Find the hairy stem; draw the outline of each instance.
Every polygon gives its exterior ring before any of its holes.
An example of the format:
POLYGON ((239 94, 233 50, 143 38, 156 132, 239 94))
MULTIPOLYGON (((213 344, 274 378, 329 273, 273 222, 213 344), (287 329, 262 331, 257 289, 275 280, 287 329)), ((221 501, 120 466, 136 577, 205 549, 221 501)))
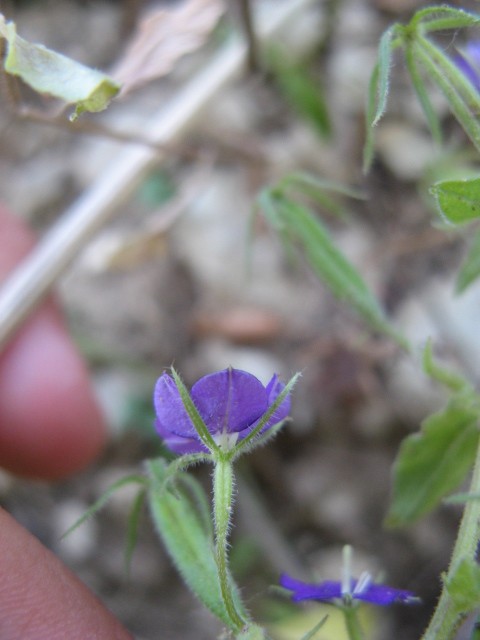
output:
MULTIPOLYGON (((471 500, 466 503, 447 574, 444 579, 444 587, 435 611, 430 623, 421 640, 453 640, 456 632, 463 621, 466 612, 461 612, 455 606, 445 586, 454 574, 460 562, 464 559, 475 560, 478 542, 480 537, 480 500, 471 500)), ((470 488, 470 493, 480 493, 480 446, 479 445, 470 488)))
POLYGON ((232 582, 228 565, 228 536, 230 525, 233 500, 234 480, 232 463, 227 460, 216 458, 214 472, 214 498, 213 496, 216 546, 215 551, 221 592, 225 607, 232 622, 240 631, 248 622, 243 614, 239 612, 232 590, 232 582))

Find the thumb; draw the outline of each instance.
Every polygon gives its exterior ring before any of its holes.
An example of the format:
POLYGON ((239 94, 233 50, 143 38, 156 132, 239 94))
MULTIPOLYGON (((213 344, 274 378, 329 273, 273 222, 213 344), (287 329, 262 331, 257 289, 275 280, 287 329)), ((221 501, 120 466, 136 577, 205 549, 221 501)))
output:
POLYGON ((12 640, 112 640, 133 640, 131 636, 84 585, 49 551, 35 538, 14 521, 6 512, 0 509, 0 576, 0 637, 12 640))

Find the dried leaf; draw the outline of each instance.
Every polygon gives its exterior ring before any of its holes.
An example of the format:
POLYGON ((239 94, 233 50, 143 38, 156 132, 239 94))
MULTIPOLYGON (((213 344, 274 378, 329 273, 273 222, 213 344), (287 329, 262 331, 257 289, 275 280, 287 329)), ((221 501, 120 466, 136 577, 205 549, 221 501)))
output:
POLYGON ((124 56, 119 62, 113 72, 115 79, 123 85, 122 92, 124 94, 150 81, 168 74, 180 57, 196 50, 202 45, 224 11, 224 3, 220 0, 188 0, 175 9, 157 9, 150 13, 140 22, 137 31, 124 56))
POLYGON ((72 120, 85 111, 95 112, 105 109, 110 101, 119 92, 119 86, 110 78, 101 72, 83 65, 40 44, 31 43, 17 35, 15 23, 5 21, 4 15, 0 14, 0 37, 7 39, 7 53, 4 63, 5 71, 10 74, 18 76, 27 84, 36 91, 42 94, 47 94, 61 99, 68 104, 76 104, 76 109, 71 118, 72 120))

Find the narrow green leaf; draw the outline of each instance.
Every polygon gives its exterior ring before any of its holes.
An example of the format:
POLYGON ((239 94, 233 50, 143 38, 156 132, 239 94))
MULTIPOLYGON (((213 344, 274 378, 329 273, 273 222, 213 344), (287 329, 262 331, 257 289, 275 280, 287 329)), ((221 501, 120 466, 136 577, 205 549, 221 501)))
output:
POLYGON ((393 500, 385 522, 389 526, 403 526, 413 522, 436 507, 440 500, 459 485, 471 468, 475 458, 479 434, 478 429, 478 411, 475 407, 470 393, 463 393, 453 397, 443 410, 428 417, 422 424, 421 432, 408 436, 402 443, 394 468, 393 500))
POLYGON ((444 181, 439 182, 432 186, 430 190, 431 194, 435 197, 439 210, 445 220, 450 223, 458 225, 467 223, 480 218, 480 178, 466 180, 444 181))
POLYGON ((144 487, 150 482, 146 477, 139 475, 133 474, 120 479, 120 480, 111 485, 89 509, 63 534, 62 538, 67 536, 81 525, 88 519, 102 509, 115 492, 125 486, 132 484, 137 484, 144 487))
POLYGON ((273 218, 275 227, 283 227, 286 239, 294 246, 298 246, 301 253, 319 278, 325 282, 335 296, 346 301, 375 329, 385 333, 397 341, 401 346, 406 347, 406 341, 389 324, 376 298, 370 291, 357 270, 336 247, 323 225, 304 207, 282 196, 278 195, 268 201, 269 212, 267 214, 269 220, 273 218))
POLYGON ((418 11, 410 23, 411 26, 421 27, 423 33, 429 32, 477 26, 480 21, 480 16, 476 14, 444 5, 445 6, 434 6, 418 11))
POLYGON ((386 107, 389 89, 389 83, 391 66, 392 52, 392 38, 398 26, 394 24, 384 32, 380 40, 378 52, 378 82, 376 99, 377 105, 371 126, 375 126, 384 114, 386 107))
POLYGON ((146 499, 146 489, 139 491, 133 502, 129 516, 128 522, 124 564, 125 562, 125 572, 127 576, 129 576, 132 557, 136 545, 138 533, 138 529, 142 508, 146 499))
POLYGON ((7 53, 4 63, 5 72, 18 76, 27 84, 36 91, 42 94, 46 94, 59 98, 67 103, 76 105, 72 120, 85 111, 96 112, 105 109, 110 101, 118 92, 120 88, 118 84, 106 75, 96 70, 87 67, 65 56, 38 44, 31 43, 17 35, 15 24, 11 22, 5 22, 4 16, 0 13, 0 36, 7 40, 7 53))
POLYGON ((457 613, 467 613, 480 605, 480 566, 470 559, 463 558, 458 565, 450 579, 446 582, 445 586, 451 598, 453 606, 457 613))
POLYGON ((472 390, 471 384, 465 379, 457 373, 443 367, 441 367, 434 361, 433 356, 432 343, 430 339, 426 345, 423 352, 423 368, 425 372, 430 378, 443 384, 448 389, 453 392, 466 392, 472 390))
MULTIPOLYGON (((210 611, 234 631, 238 631, 236 625, 232 625, 222 599, 215 558, 212 532, 205 529, 204 505, 199 509, 198 496, 205 493, 193 478, 186 474, 179 474, 174 492, 169 489, 165 490, 165 477, 167 466, 161 459, 148 461, 147 468, 152 481, 149 497, 150 510, 158 533, 162 539, 171 558, 189 588, 210 611)), ((202 498, 202 502, 206 503, 206 498, 202 498)))
POLYGON ((462 293, 476 280, 480 277, 480 229, 478 229, 474 232, 467 255, 462 265, 458 274, 455 289, 457 293, 462 293))
POLYGON ((412 55, 420 62, 432 81, 443 93, 453 114, 477 149, 480 150, 480 124, 477 117, 480 110, 480 96, 477 90, 440 47, 421 35, 411 41, 412 55))
POLYGON ((275 77, 280 88, 292 108, 311 125, 322 138, 328 138, 331 133, 331 123, 324 93, 317 80, 310 75, 304 65, 290 63, 281 49, 275 48, 270 53, 270 61, 275 77))
POLYGON ((369 83, 365 113, 366 120, 365 125, 365 140, 363 152, 363 173, 368 173, 372 164, 374 156, 374 132, 373 123, 376 115, 377 107, 377 96, 379 84, 379 64, 377 62, 372 72, 369 83))
POLYGON ((329 194, 341 195, 356 199, 365 199, 365 194, 359 190, 333 180, 325 179, 303 172, 294 172, 284 177, 277 185, 277 190, 282 193, 308 197, 320 205, 326 211, 340 217, 344 216, 344 206, 329 194))
POLYGON ((401 38, 398 37, 399 29, 399 25, 394 24, 384 32, 380 40, 378 51, 377 61, 372 72, 370 79, 368 93, 366 111, 366 136, 363 153, 363 172, 367 173, 371 166, 374 154, 374 133, 373 128, 381 119, 385 111, 388 97, 391 66, 393 52, 401 43, 401 38))
POLYGON ((304 635, 302 636, 301 640, 313 640, 319 630, 323 627, 326 622, 328 618, 328 615, 325 615, 313 628, 304 635))
POLYGON ((431 133, 434 140, 437 144, 441 144, 442 136, 441 127, 439 119, 431 103, 424 80, 419 70, 416 57, 413 49, 407 42, 405 49, 405 60, 412 84, 421 106, 431 133))

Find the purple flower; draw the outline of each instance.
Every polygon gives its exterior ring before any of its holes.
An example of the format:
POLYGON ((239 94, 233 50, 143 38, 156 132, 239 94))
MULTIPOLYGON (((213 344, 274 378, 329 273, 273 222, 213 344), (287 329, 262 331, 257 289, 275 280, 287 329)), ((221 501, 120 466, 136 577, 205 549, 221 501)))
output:
MULTIPOLYGON (((217 445, 224 450, 231 450, 237 441, 244 439, 259 423, 284 388, 275 374, 266 387, 253 375, 241 370, 229 368, 200 378, 193 386, 190 393, 191 398, 201 418, 217 445)), ((154 392, 154 403, 156 414, 156 431, 173 452, 180 454, 207 452, 207 447, 203 444, 185 407, 174 379, 165 372, 157 381, 154 392)), ((290 398, 287 396, 259 432, 263 433, 286 418, 290 410, 290 398)))
POLYGON ((354 600, 364 601, 379 606, 384 606, 394 603, 412 604, 418 602, 418 598, 411 592, 397 589, 384 585, 374 583, 368 573, 363 573, 359 579, 350 578, 348 586, 339 581, 325 581, 318 584, 305 583, 294 579, 285 574, 281 576, 280 585, 293 592, 292 601, 297 602, 305 600, 316 600, 327 602, 334 600, 341 600, 346 604, 350 604, 354 600))
POLYGON ((460 50, 453 58, 456 65, 479 92, 480 90, 480 41, 470 41, 465 47, 460 50))

